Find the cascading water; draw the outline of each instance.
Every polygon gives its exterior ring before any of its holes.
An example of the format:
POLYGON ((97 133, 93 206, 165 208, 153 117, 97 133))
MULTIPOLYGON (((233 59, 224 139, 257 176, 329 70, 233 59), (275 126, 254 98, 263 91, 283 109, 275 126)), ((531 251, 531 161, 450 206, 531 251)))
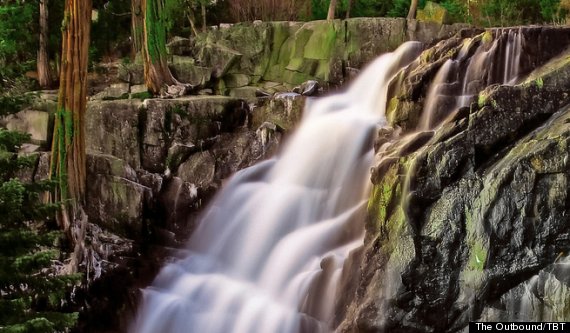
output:
MULTIPOLYGON (((308 102, 302 122, 279 156, 237 173, 228 183, 204 214, 199 225, 190 239, 186 258, 169 264, 162 270, 152 286, 143 291, 143 302, 130 331, 138 333, 170 332, 239 333, 256 333, 331 332, 333 327, 336 294, 344 263, 351 251, 362 245, 365 205, 368 195, 369 171, 374 157, 373 142, 377 128, 386 125, 385 112, 391 82, 400 68, 414 61, 421 50, 421 44, 409 42, 393 53, 381 56, 367 68, 345 93, 308 102)), ((510 83, 517 79, 522 41, 522 32, 514 30, 495 31, 496 38, 489 44, 483 38, 466 40, 453 58, 444 62, 428 88, 418 129, 423 131, 404 136, 389 150, 379 149, 376 159, 394 159, 411 145, 422 144, 431 137, 431 130, 448 114, 469 104, 480 90, 491 83, 510 83)), ((397 290, 398 278, 386 276, 386 285, 397 290)))
POLYGON ((523 43, 523 35, 521 29, 498 29, 493 32, 487 32, 488 36, 496 35, 492 42, 481 40, 472 56, 468 55, 473 44, 473 39, 466 40, 455 59, 448 59, 439 69, 430 85, 419 126, 420 130, 428 130, 433 128, 448 114, 455 110, 468 106, 476 94, 485 87, 493 83, 504 84, 512 84, 518 79, 520 64, 520 59, 523 43), (454 85, 460 87, 459 92, 449 88, 454 85))
POLYGON ((189 242, 189 254, 186 258, 166 265, 151 287, 143 291, 143 303, 131 331, 136 333, 177 332, 225 333, 326 332, 331 331, 335 294, 344 261, 351 250, 362 244, 363 228, 362 223, 368 191, 369 173, 373 157, 373 138, 378 126, 383 126, 389 82, 399 69, 413 60, 421 50, 420 43, 409 42, 393 53, 384 55, 371 64, 345 93, 312 101, 306 110, 303 121, 279 157, 259 164, 236 174, 206 212, 189 242))

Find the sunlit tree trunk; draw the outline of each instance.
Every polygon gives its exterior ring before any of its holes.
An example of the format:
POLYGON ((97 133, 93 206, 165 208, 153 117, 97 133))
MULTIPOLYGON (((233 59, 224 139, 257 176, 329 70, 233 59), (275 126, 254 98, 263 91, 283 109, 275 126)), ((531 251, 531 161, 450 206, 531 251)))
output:
POLYGON ((85 131, 84 117, 86 106, 88 58, 92 4, 92 0, 66 0, 64 18, 62 25, 62 53, 58 102, 52 145, 51 163, 50 167, 51 177, 59 181, 59 185, 55 193, 55 201, 62 202, 69 200, 71 204, 62 211, 59 221, 63 229, 68 231, 71 221, 76 220, 83 204, 86 184, 85 131))
POLYGON ((329 6, 328 11, 327 20, 333 20, 335 17, 335 13, 337 2, 337 0, 331 0, 329 6))
POLYGON ((149 91, 155 94, 159 94, 163 88, 173 85, 179 84, 170 71, 167 63, 166 40, 166 30, 164 12, 164 0, 141 0, 141 5, 144 15, 144 31, 143 54, 145 82, 149 91))
POLYGON ((418 5, 418 0, 412 0, 411 3, 409 11, 407 17, 407 19, 415 19, 416 15, 416 13, 418 5))
POLYGON ((135 55, 141 51, 143 46, 144 38, 144 18, 142 9, 141 4, 141 0, 131 0, 131 22, 132 38, 132 42, 133 54, 135 55))
POLYGON ((48 30, 49 32, 48 23, 48 0, 39 0, 39 7, 40 16, 39 25, 40 30, 39 39, 39 47, 37 57, 37 66, 38 78, 40 87, 45 88, 50 87, 53 81, 49 65, 48 46, 48 30))

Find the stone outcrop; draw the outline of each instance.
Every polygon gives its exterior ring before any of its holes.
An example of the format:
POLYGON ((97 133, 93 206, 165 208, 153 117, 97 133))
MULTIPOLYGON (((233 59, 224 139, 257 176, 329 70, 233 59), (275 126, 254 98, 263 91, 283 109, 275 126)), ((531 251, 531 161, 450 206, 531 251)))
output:
MULTIPOLYGON (((171 55, 170 67, 174 74, 180 81, 203 86, 211 86, 217 94, 231 95, 236 89, 241 94, 246 86, 264 87, 266 82, 276 82, 284 85, 279 91, 284 91, 309 80, 316 80, 325 86, 339 86, 351 77, 351 73, 361 68, 380 54, 394 50, 405 41, 415 40, 429 44, 441 39, 450 37, 466 26, 461 24, 445 25, 433 22, 410 21, 400 18, 354 18, 345 20, 301 22, 266 22, 244 23, 221 27, 213 27, 206 32, 193 39, 175 38, 168 44, 171 55)), ((119 78, 134 84, 142 83, 142 63, 137 62, 124 65, 119 74, 119 78)))
MULTIPOLYGON (((410 109, 395 107, 393 121, 409 131, 398 139, 396 134, 384 128, 376 146, 379 150, 378 161, 372 173, 373 191, 370 200, 364 247, 353 253, 350 263, 355 269, 343 283, 344 288, 337 312, 339 332, 455 332, 464 329, 471 320, 566 320, 570 319, 567 277, 560 273, 570 249, 569 219, 570 135, 570 60, 566 50, 570 29, 531 28, 522 32, 526 40, 525 47, 535 49, 540 42, 531 42, 536 37, 543 41, 549 38, 552 45, 544 42, 545 52, 522 51, 528 57, 520 62, 527 76, 513 85, 491 85, 481 91, 468 108, 461 109, 433 131, 413 132, 415 118, 397 114, 410 109), (529 75, 531 63, 541 67, 529 75), (527 300, 535 306, 531 308, 521 305, 527 300)), ((422 96, 421 88, 430 82, 430 66, 441 66, 443 58, 453 57, 453 40, 426 51, 434 58, 408 72, 404 92, 408 96, 422 96), (414 77, 414 71, 423 73, 414 77)), ((494 38, 500 38, 503 32, 493 31, 494 38)), ((422 103, 420 97, 410 103, 422 103)))
MULTIPOLYGON (((88 216, 85 232, 86 251, 80 269, 85 272, 90 285, 78 292, 91 310, 83 313, 80 326, 85 331, 104 331, 111 328, 125 331, 128 321, 128 312, 133 311, 138 297, 137 287, 150 283, 165 257, 176 256, 176 248, 182 246, 191 232, 199 212, 216 192, 223 182, 236 172, 268 157, 275 153, 284 134, 291 130, 300 118, 306 97, 292 93, 287 97, 282 96, 255 98, 256 106, 238 98, 222 96, 191 96, 175 99, 139 99, 128 90, 128 86, 120 85, 108 88, 88 102, 85 120, 87 159, 87 189, 85 210, 88 216), (120 320, 100 322, 100 317, 112 317, 117 311, 123 311, 120 320), (125 287, 122 291, 115 290, 114 286, 120 279, 125 287), (279 112, 274 115, 268 107, 278 105, 279 112), (98 290, 104 290, 104 298, 98 290)), ((41 151, 30 153, 34 158, 33 167, 20 171, 18 176, 28 182, 48 179, 49 160, 49 136, 53 129, 52 115, 55 110, 55 101, 41 98, 29 108, 15 115, 0 120, 3 126, 28 132, 41 151)))

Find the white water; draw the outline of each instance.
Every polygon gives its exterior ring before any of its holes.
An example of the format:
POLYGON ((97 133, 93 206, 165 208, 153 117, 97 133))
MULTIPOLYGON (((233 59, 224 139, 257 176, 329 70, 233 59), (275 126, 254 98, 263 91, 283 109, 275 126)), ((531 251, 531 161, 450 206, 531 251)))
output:
POLYGON ((343 263, 351 250, 361 245, 363 233, 362 217, 368 192, 369 172, 373 157, 372 144, 376 129, 385 124, 384 116, 389 82, 399 68, 413 60, 420 51, 420 43, 407 43, 393 53, 381 56, 364 71, 347 92, 313 101, 305 112, 304 119, 280 156, 237 173, 206 212, 189 242, 189 254, 186 258, 166 265, 151 287, 143 291, 143 303, 130 331, 139 333, 178 332, 222 333, 330 332, 333 318, 335 294, 343 263))
POLYGON ((430 86, 420 121, 419 128, 423 130, 434 129, 442 117, 437 113, 442 111, 439 106, 441 102, 450 97, 455 97, 455 106, 445 111, 449 114, 463 107, 469 106, 473 99, 479 92, 479 90, 493 83, 506 84, 514 84, 518 78, 520 67, 520 58, 524 41, 521 29, 497 29, 494 34, 494 38, 490 45, 482 41, 471 57, 467 56, 473 43, 473 39, 466 40, 455 59, 447 60, 439 69, 430 86), (458 96, 447 96, 441 92, 442 88, 454 80, 449 77, 459 77, 461 89, 458 96), (500 66, 501 73, 493 74, 489 70, 494 65, 500 66), (466 62, 462 71, 459 75, 453 75, 462 62, 466 62), (493 60, 500 63, 493 65, 493 60))

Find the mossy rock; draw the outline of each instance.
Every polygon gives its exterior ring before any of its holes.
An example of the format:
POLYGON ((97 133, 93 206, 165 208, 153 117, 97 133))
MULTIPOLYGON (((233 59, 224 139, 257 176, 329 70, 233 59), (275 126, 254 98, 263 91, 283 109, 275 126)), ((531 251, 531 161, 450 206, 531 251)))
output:
POLYGON ((447 9, 438 4, 431 1, 427 1, 425 7, 417 11, 416 19, 420 21, 430 22, 434 22, 440 24, 450 24, 450 18, 447 9))
POLYGON ((233 88, 237 88, 246 86, 251 82, 251 78, 248 75, 244 74, 228 74, 224 76, 224 81, 226 85, 226 87, 231 89, 233 88))
POLYGON ((190 84, 196 86, 203 86, 211 80, 213 69, 212 67, 208 67, 200 66, 196 65, 195 60, 191 57, 173 56, 171 62, 169 63, 169 67, 176 79, 177 79, 181 82, 190 84))
POLYGON ((335 28, 334 22, 328 21, 314 21, 304 25, 302 29, 309 29, 313 32, 307 41, 304 50, 303 57, 309 59, 326 60, 330 59, 335 47, 335 43, 337 38, 337 32, 335 28))

